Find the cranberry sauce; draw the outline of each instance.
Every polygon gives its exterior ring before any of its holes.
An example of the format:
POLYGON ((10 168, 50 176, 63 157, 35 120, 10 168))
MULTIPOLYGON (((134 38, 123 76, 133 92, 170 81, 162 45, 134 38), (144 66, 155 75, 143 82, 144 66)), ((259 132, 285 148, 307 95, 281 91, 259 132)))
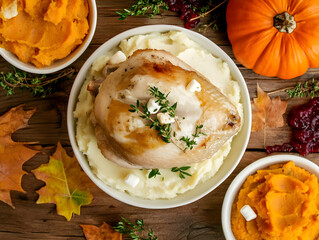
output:
POLYGON ((293 108, 289 114, 287 120, 288 124, 292 129, 292 135, 291 142, 280 145, 269 146, 265 149, 268 154, 274 152, 289 152, 295 150, 304 156, 310 153, 319 151, 319 97, 313 99, 307 103, 293 108))
POLYGON ((168 5, 170 10, 179 14, 181 19, 185 21, 185 27, 189 29, 194 27, 201 21, 198 19, 191 21, 190 20, 198 16, 200 16, 199 15, 198 11, 194 12, 194 9, 198 9, 205 4, 207 5, 207 2, 202 0, 165 0, 165 1, 168 5))

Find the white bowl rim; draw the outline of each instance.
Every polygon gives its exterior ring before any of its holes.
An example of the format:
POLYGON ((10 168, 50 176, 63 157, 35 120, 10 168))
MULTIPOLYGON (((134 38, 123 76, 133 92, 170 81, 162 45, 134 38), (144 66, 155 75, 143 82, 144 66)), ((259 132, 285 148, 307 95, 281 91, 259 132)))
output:
POLYGON ((300 156, 289 154, 276 154, 278 155, 273 155, 262 158, 257 160, 244 168, 233 180, 228 188, 223 201, 221 215, 223 232, 226 240, 236 240, 233 234, 231 227, 231 215, 232 205, 242 185, 246 181, 247 177, 257 172, 257 170, 264 169, 274 164, 287 162, 292 160, 296 166, 303 168, 309 172, 316 175, 319 179, 319 166, 310 160, 300 156))
MULTIPOLYGON (((228 177, 238 164, 244 153, 249 140, 251 124, 251 116, 250 99, 248 89, 244 79, 238 68, 232 60, 223 50, 210 40, 204 36, 196 32, 180 27, 172 25, 160 25, 150 25, 134 28, 123 32, 110 39, 93 52, 93 53, 82 66, 76 78, 72 87, 69 99, 67 113, 67 125, 70 141, 75 155, 82 168, 94 183, 107 194, 120 201, 133 206, 150 209, 165 209, 177 207, 189 204, 203 197, 212 191, 224 181, 228 177), (215 184, 209 188, 203 190, 197 195, 182 201, 179 200, 180 196, 184 196, 195 189, 199 187, 198 185, 193 189, 186 192, 171 199, 163 199, 153 200, 138 198, 111 188, 101 181, 91 170, 85 157, 79 149, 75 137, 75 124, 73 116, 73 111, 78 100, 78 95, 85 79, 85 75, 96 58, 102 55, 99 51, 111 49, 119 44, 121 40, 126 39, 134 35, 145 34, 153 32, 164 32, 171 31, 174 30, 181 31, 187 34, 190 38, 196 42, 200 39, 203 42, 207 43, 214 51, 212 54, 219 57, 229 64, 233 78, 235 79, 234 74, 238 75, 236 79, 241 87, 241 103, 250 103, 245 105, 244 112, 245 119, 240 134, 245 134, 245 140, 241 143, 242 147, 236 154, 238 156, 236 162, 226 174, 215 184), (193 39, 197 37, 197 41, 193 39)), ((216 176, 220 171, 220 170, 214 175, 216 176)), ((206 49, 208 49, 206 45, 204 45, 206 49)))
POLYGON ((0 47, 0 55, 8 62, 13 66, 17 68, 26 72, 37 74, 48 74, 56 72, 70 65, 80 57, 89 45, 94 35, 96 29, 97 21, 97 9, 95 0, 88 0, 90 10, 89 11, 89 31, 82 43, 66 57, 62 59, 57 60, 52 63, 52 65, 41 68, 36 68, 33 64, 29 63, 25 63, 20 60, 12 53, 3 48, 0 47))

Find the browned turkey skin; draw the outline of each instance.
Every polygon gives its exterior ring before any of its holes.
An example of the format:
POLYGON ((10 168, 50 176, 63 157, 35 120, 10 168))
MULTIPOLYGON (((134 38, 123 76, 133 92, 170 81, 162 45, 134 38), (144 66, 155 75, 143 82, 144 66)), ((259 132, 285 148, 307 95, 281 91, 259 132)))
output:
MULTIPOLYGON (((88 89, 96 94, 92 119, 95 129, 98 145, 105 158, 121 166, 129 168, 168 168, 184 166, 211 158, 223 145, 227 141, 239 131, 241 120, 236 107, 212 84, 208 80, 185 63, 173 55, 163 50, 138 50, 124 62, 120 64, 107 73, 105 79, 100 86, 94 82, 89 83, 88 89), (155 86, 162 92, 169 93, 169 101, 177 104, 175 123, 172 123, 172 143, 165 143, 155 129, 148 126, 149 121, 141 118, 139 113, 129 111, 131 105, 135 105, 137 100, 146 105, 151 97, 148 89, 155 86), (196 144, 193 149, 184 151, 186 143, 180 140, 182 136, 192 136, 199 125, 203 125, 201 131, 206 134, 196 138, 196 144), (191 92, 187 90, 187 85, 194 79, 201 84, 201 92, 191 92)), ((155 114, 151 117, 156 118, 155 114)))

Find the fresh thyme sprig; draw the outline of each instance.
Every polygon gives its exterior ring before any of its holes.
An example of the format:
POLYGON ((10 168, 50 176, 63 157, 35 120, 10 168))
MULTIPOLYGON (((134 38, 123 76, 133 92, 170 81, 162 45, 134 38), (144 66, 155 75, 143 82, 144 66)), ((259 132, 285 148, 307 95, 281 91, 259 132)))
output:
POLYGON ((112 228, 116 231, 124 235, 125 238, 123 239, 143 240, 158 240, 158 237, 154 235, 154 233, 152 229, 149 230, 147 234, 147 236, 138 236, 141 235, 137 233, 143 233, 145 230, 144 222, 143 219, 139 219, 135 221, 135 224, 129 221, 122 217, 122 221, 118 222, 118 224, 114 227, 112 228))
POLYGON ((185 2, 183 6, 178 6, 177 3, 170 3, 169 0, 136 0, 135 4, 134 4, 128 9, 124 9, 120 11, 115 12, 120 16, 118 20, 123 20, 130 16, 143 16, 145 15, 151 18, 157 15, 161 14, 162 10, 169 10, 176 12, 181 16, 185 17, 185 8, 187 13, 190 9, 197 16, 187 20, 184 18, 185 21, 189 23, 194 21, 198 22, 191 27, 193 27, 200 21, 197 19, 205 18, 209 14, 211 19, 205 24, 200 27, 200 31, 204 31, 208 27, 212 26, 213 29, 218 29, 218 25, 219 27, 221 21, 223 26, 225 23, 225 19, 226 5, 225 3, 229 0, 205 0, 189 2, 185 2), (217 8, 220 11, 216 11, 217 8))
POLYGON ((144 119, 149 120, 151 123, 146 126, 148 126, 155 129, 161 137, 164 142, 169 143, 171 142, 171 130, 172 132, 171 124, 161 125, 158 119, 156 118, 153 120, 149 111, 146 104, 140 106, 140 104, 139 100, 137 100, 136 106, 132 105, 129 106, 133 109, 129 109, 130 112, 135 112, 141 115, 139 116, 144 119), (143 110, 142 112, 139 108, 141 107, 143 110))
MULTIPOLYGON (((139 114, 141 118, 151 121, 148 125, 150 128, 154 128, 158 133, 161 137, 164 142, 169 143, 171 142, 171 136, 172 128, 171 124, 167 124, 163 125, 159 122, 158 118, 153 119, 151 118, 151 114, 148 109, 147 104, 145 104, 141 105, 139 100, 137 100, 136 105, 130 105, 131 109, 128 110, 131 112, 135 112, 139 114), (141 108, 142 110, 139 109, 141 108)), ((171 106, 170 107, 170 102, 166 99, 169 94, 165 94, 160 91, 159 91, 157 87, 150 87, 149 90, 151 95, 155 97, 156 98, 156 102, 160 105, 160 111, 164 113, 168 112, 171 117, 175 117, 176 115, 176 111, 177 103, 176 103, 171 106)))
POLYGON ((159 170, 160 169, 152 169, 149 173, 148 177, 149 179, 154 177, 154 179, 157 175, 161 175, 161 174, 159 170))
POLYGON ((295 96, 300 97, 308 97, 308 96, 312 98, 319 96, 319 81, 315 81, 313 78, 311 81, 307 81, 303 83, 305 84, 299 83, 292 89, 286 89, 285 91, 289 96, 290 98, 294 98, 295 96))
POLYGON ((12 67, 12 70, 6 73, 2 72, 0 74, 0 85, 7 93, 7 95, 12 95, 15 93, 15 89, 19 89, 22 90, 26 89, 30 91, 34 95, 39 96, 43 98, 54 90, 54 85, 59 79, 72 77, 75 72, 75 68, 70 67, 62 70, 56 73, 48 75, 44 74, 42 75, 30 74, 12 67))
POLYGON ((272 94, 280 92, 286 92, 290 98, 299 97, 299 98, 304 97, 312 97, 310 98, 318 97, 319 95, 319 81, 314 79, 306 81, 303 83, 299 82, 295 87, 289 87, 281 89, 275 90, 276 91, 267 92, 267 94, 272 94))
POLYGON ((188 148, 189 148, 191 151, 196 144, 197 146, 196 138, 197 138, 201 135, 206 135, 205 133, 201 132, 201 130, 203 127, 203 125, 197 125, 196 128, 194 135, 193 133, 192 136, 194 138, 191 138, 187 136, 185 137, 184 135, 181 139, 180 137, 180 140, 185 142, 186 146, 184 149, 185 152, 188 148))
POLYGON ((159 90, 157 87, 153 86, 154 87, 150 87, 149 90, 150 94, 156 98, 156 102, 160 105, 160 111, 164 113, 168 112, 170 116, 170 117, 174 118, 176 115, 177 102, 170 106, 170 103, 168 99, 167 101, 167 97, 168 97, 170 93, 165 94, 160 91, 159 90))
POLYGON ((162 9, 163 10, 168 10, 168 6, 164 0, 139 0, 128 9, 125 9, 121 11, 116 11, 116 13, 120 16, 119 20, 123 20, 127 18, 129 16, 135 16, 146 15, 151 18, 156 15, 160 14, 162 9))
POLYGON ((174 167, 170 170, 173 172, 179 172, 179 176, 181 179, 185 179, 185 175, 188 176, 193 176, 190 173, 186 172, 189 168, 190 170, 190 166, 185 166, 178 168, 179 167, 174 167))

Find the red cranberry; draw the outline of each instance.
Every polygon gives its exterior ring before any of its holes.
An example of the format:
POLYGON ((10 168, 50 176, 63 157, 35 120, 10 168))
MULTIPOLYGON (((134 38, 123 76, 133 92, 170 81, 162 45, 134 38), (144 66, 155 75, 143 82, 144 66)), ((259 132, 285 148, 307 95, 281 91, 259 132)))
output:
POLYGON ((319 97, 313 99, 307 103, 296 107, 292 109, 288 116, 288 124, 292 129, 292 138, 290 143, 284 144, 281 147, 280 145, 270 146, 266 148, 266 153, 279 152, 284 152, 287 150, 292 151, 293 149, 305 156, 312 152, 319 152, 319 97))

